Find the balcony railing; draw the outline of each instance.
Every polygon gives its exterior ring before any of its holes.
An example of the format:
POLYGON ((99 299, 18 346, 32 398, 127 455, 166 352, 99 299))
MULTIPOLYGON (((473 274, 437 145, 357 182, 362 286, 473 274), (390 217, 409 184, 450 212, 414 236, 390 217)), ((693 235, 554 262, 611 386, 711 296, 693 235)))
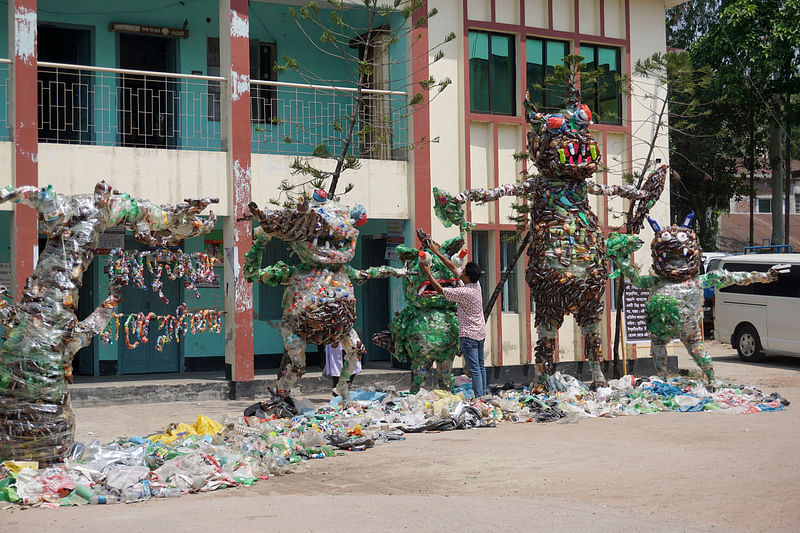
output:
MULTIPOLYGON (((323 153, 328 152, 338 155, 342 149, 347 126, 345 117, 354 115, 356 88, 351 88, 256 80, 251 80, 251 91, 253 134, 253 152, 295 155, 308 155, 315 151, 323 153)), ((405 117, 407 93, 396 91, 366 89, 361 92, 364 99, 350 152, 358 157, 368 159, 407 160, 408 121, 405 117)))
POLYGON ((10 60, 0 58, 0 141, 11 141, 10 133, 9 112, 10 107, 9 105, 11 94, 9 89, 10 75, 10 60))
POLYGON ((214 120, 213 109, 218 106, 219 91, 215 92, 208 90, 210 85, 218 87, 225 81, 221 77, 168 73, 43 62, 38 62, 38 123, 39 142, 174 149, 221 150, 220 122, 214 120))
MULTIPOLYGON (((38 62, 38 126, 40 143, 51 143, 217 151, 222 149, 220 122, 220 97, 226 81, 222 77, 146 71, 44 62, 38 62)), ((342 151, 344 118, 353 114, 355 88, 251 80, 252 148, 253 153, 305 156, 328 152, 336 155, 342 151)), ((407 158, 408 130, 404 112, 407 94, 399 91, 364 90, 365 99, 350 152, 361 158, 403 160, 407 158)), ((10 61, 0 58, 0 140, 10 141, 9 106, 10 61)))

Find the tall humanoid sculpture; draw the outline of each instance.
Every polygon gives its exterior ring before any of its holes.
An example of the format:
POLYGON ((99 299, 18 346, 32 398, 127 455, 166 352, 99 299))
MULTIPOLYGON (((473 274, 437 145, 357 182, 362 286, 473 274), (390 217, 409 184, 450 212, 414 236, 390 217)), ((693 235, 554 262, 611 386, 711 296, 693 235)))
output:
POLYGON ((711 358, 703 344, 700 320, 702 316, 703 289, 709 287, 722 288, 733 284, 746 285, 757 282, 768 283, 777 280, 780 273, 788 272, 790 265, 775 265, 766 272, 730 272, 720 269, 700 275, 702 250, 696 234, 690 227, 694 213, 686 217, 680 226, 672 225, 662 229, 656 221, 648 218, 655 235, 651 243, 653 275, 641 275, 638 268, 631 265, 630 259, 633 253, 643 245, 636 235, 612 234, 607 241, 608 256, 619 267, 619 271, 637 287, 651 290, 646 305, 646 321, 651 340, 651 354, 658 374, 665 378, 667 357, 666 345, 673 339, 680 339, 701 370, 710 386, 714 387, 715 377, 711 358))
POLYGON ((66 195, 56 193, 51 187, 7 187, 0 190, 0 203, 9 201, 35 208, 39 214, 39 230, 47 235, 47 243, 41 253, 33 274, 28 280, 20 303, 4 301, 0 304, 0 321, 5 329, 5 341, 0 351, 0 459, 25 459, 47 464, 63 459, 70 450, 74 436, 74 416, 71 410, 67 382, 71 380, 73 355, 105 328, 120 298, 122 288, 116 279, 109 286, 110 295, 84 321, 77 320, 78 296, 83 274, 93 260, 99 237, 108 227, 121 226, 132 230, 136 239, 150 246, 173 246, 188 238, 206 233, 213 229, 216 218, 212 212, 206 220, 197 215, 215 199, 187 200, 185 204, 160 206, 116 192, 104 182, 99 182, 92 194, 66 195))
MULTIPOLYGON (((401 362, 410 361, 412 373, 411 394, 417 393, 435 363, 437 368, 439 387, 453 392, 454 380, 452 369, 453 361, 459 351, 459 330, 456 315, 456 304, 435 293, 431 296, 428 278, 418 270, 420 261, 431 261, 430 270, 444 287, 458 282, 453 273, 430 250, 430 239, 424 231, 417 230, 421 241, 421 249, 397 246, 398 257, 406 262, 410 273, 403 281, 403 293, 407 306, 390 322, 389 331, 377 332, 372 338, 373 342, 386 348, 401 362)), ((456 237, 444 242, 442 248, 448 256, 456 255, 465 244, 463 237, 456 237)))
POLYGON ((579 93, 571 83, 568 107, 562 113, 544 114, 537 112, 526 97, 526 120, 532 126, 527 136, 529 159, 540 172, 520 183, 505 185, 492 189, 472 189, 453 195, 434 189, 435 211, 445 225, 458 224, 462 230, 469 228, 460 205, 469 201, 480 202, 496 201, 503 196, 516 196, 526 199, 530 212, 531 244, 527 248, 528 261, 526 276, 535 304, 535 324, 538 336, 535 351, 539 375, 552 374, 555 370, 553 360, 557 332, 567 312, 574 315, 582 333, 584 356, 589 362, 594 386, 605 384, 605 379, 600 364, 602 356, 599 324, 602 314, 607 270, 605 264, 605 244, 596 216, 590 207, 588 194, 620 197, 642 201, 642 205, 651 207, 663 189, 666 167, 662 167, 650 175, 641 190, 629 185, 604 185, 588 181, 600 167, 601 155, 597 143, 588 130, 591 120, 591 112, 587 105, 581 103, 579 93))
POLYGON ((271 286, 284 285, 281 331, 288 360, 283 362, 279 371, 277 390, 279 396, 288 397, 292 388, 305 372, 305 348, 308 343, 323 345, 338 341, 343 345, 345 356, 337 390, 345 402, 349 401, 348 380, 357 360, 365 350, 353 326, 356 316, 356 302, 352 282, 360 284, 371 278, 382 278, 406 275, 406 270, 383 266, 361 270, 355 269, 347 264, 355 255, 359 226, 366 222, 366 212, 360 205, 350 209, 327 197, 325 191, 318 189, 310 200, 300 196, 294 208, 262 212, 254 202, 250 202, 250 209, 258 224, 252 247, 245 256, 244 274, 247 281, 264 283, 271 286), (267 244, 273 236, 286 241, 301 262, 293 266, 280 261, 276 264, 261 268, 261 262, 267 244))

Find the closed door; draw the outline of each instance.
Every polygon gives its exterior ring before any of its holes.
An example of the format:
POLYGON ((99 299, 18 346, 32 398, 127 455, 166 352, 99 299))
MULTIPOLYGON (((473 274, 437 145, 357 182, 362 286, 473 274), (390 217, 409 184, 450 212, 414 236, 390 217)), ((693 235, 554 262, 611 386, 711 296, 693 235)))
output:
MULTIPOLYGON (((145 314, 152 312, 158 315, 176 315, 176 309, 182 302, 183 285, 180 279, 173 281, 162 275, 163 286, 162 291, 170 303, 164 303, 150 287, 152 280, 149 272, 145 271, 145 281, 148 290, 142 290, 134 286, 123 287, 123 300, 120 306, 120 311, 123 315, 120 325, 119 358, 119 374, 159 373, 176 372, 181 371, 181 345, 174 341, 164 345, 161 351, 157 350, 159 335, 168 333, 158 329, 158 320, 149 321, 149 342, 140 344, 135 348, 129 349, 125 340, 124 323, 130 314, 141 312, 145 314)), ((126 249, 147 249, 130 238, 126 237, 126 249)), ((139 338, 130 338, 132 344, 139 338)))

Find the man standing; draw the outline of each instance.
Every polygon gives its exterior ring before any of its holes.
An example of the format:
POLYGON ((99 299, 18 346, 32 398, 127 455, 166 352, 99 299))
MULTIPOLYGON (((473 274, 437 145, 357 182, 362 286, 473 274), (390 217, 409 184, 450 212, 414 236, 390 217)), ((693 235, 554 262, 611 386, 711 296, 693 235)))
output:
POLYGON ((420 261, 420 269, 428 278, 432 287, 446 299, 457 303, 457 316, 461 351, 465 358, 468 370, 472 378, 474 394, 477 398, 487 394, 487 381, 484 363, 485 322, 483 314, 482 293, 479 281, 481 273, 481 267, 476 262, 467 262, 462 273, 453 262, 440 251, 439 246, 432 242, 430 248, 449 269, 465 284, 460 287, 442 287, 432 275, 429 266, 420 261))

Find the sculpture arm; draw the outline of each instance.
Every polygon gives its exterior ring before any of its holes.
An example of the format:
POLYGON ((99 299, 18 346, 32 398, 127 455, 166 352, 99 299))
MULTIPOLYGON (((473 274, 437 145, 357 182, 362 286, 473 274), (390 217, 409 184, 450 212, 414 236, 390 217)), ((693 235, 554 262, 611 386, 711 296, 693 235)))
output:
POLYGON ((63 341, 68 348, 67 352, 71 354, 75 353, 80 349, 89 345, 94 337, 103 332, 113 316, 117 306, 122 300, 121 295, 123 283, 120 278, 115 278, 109 285, 109 296, 89 315, 83 321, 77 322, 71 331, 69 330, 65 333, 63 341))
POLYGON ((505 196, 526 196, 532 193, 539 185, 539 181, 535 179, 530 179, 520 183, 502 185, 488 190, 482 188, 472 189, 453 195, 434 187, 433 190, 435 214, 446 227, 454 225, 458 226, 462 232, 471 230, 474 225, 466 221, 466 216, 464 211, 463 204, 469 201, 476 202, 484 202, 495 201, 505 196))
POLYGON ((606 241, 607 251, 607 255, 612 262, 616 265, 618 269, 609 275, 609 279, 614 279, 622 275, 630 280, 633 285, 639 288, 649 288, 655 285, 659 280, 658 276, 641 275, 638 268, 633 266, 630 259, 634 252, 641 247, 642 241, 635 235, 612 233, 606 241))
POLYGON ((347 264, 346 269, 346 273, 353 283, 359 285, 363 284, 369 279, 385 279, 391 277, 406 277, 409 273, 408 269, 404 268, 398 268, 387 266, 370 267, 363 270, 354 268, 347 264))
POLYGON ((723 288, 732 285, 748 285, 754 283, 769 283, 777 280, 780 274, 788 272, 791 266, 782 264, 773 266, 766 272, 732 272, 722 269, 715 270, 707 273, 700 276, 700 282, 703 287, 723 288))
POLYGON ((9 185, 0 190, 0 203, 11 202, 23 204, 35 209, 41 215, 40 219, 43 225, 42 230, 47 233, 50 228, 64 224, 72 217, 72 201, 66 196, 56 193, 51 185, 41 188, 33 186, 23 186, 15 188, 9 185))
POLYGON ((262 228, 258 227, 254 232, 254 239, 251 248, 245 255, 245 259, 243 267, 243 271, 245 279, 251 282, 259 282, 271 286, 285 285, 295 272, 295 267, 287 264, 282 261, 278 261, 275 265, 260 268, 264 252, 271 237, 265 234, 262 228))
POLYGON ((205 198, 201 199, 187 199, 182 203, 174 205, 166 204, 159 206, 149 201, 135 199, 126 194, 113 193, 108 200, 109 220, 112 225, 122 226, 132 230, 136 240, 153 247, 165 247, 176 246, 186 239, 208 233, 215 227, 216 215, 211 211, 206 219, 199 216, 200 212, 212 203, 217 203, 218 199, 205 198))
POLYGON ((618 196, 624 198, 633 200, 646 198, 646 192, 638 189, 632 185, 627 184, 621 185, 608 185, 589 182, 587 185, 587 192, 591 194, 602 196, 618 196))

